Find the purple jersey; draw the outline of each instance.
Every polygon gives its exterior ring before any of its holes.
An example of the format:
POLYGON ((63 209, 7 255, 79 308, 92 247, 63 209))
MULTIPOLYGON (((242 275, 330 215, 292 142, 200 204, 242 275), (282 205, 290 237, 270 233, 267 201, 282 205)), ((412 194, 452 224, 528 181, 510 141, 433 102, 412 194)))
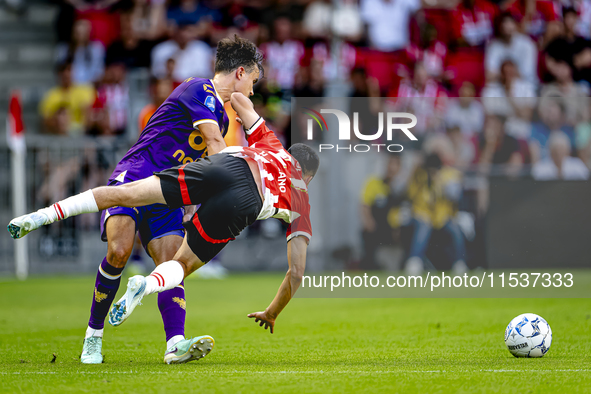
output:
POLYGON ((199 124, 212 123, 219 127, 223 137, 226 133, 228 128, 228 120, 222 99, 216 91, 211 80, 200 78, 188 78, 176 88, 152 116, 137 141, 118 164, 110 178, 109 183, 114 180, 125 183, 149 177, 155 172, 191 162, 207 154, 206 149, 206 143, 198 128, 199 124))

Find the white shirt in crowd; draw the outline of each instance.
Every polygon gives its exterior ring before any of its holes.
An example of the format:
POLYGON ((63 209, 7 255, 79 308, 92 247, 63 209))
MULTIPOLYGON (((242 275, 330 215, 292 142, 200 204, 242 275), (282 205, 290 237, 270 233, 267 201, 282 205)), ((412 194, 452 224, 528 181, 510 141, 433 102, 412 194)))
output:
POLYGON ((563 159, 561 171, 560 173, 555 163, 550 159, 543 160, 535 164, 532 169, 532 175, 534 179, 542 181, 563 179, 564 180, 587 180, 589 177, 589 170, 580 158, 568 156, 563 159))
POLYGON ((517 117, 513 106, 520 107, 534 108, 537 101, 535 88, 532 84, 522 79, 515 79, 511 85, 509 93, 504 86, 496 82, 487 85, 481 92, 482 98, 482 102, 487 113, 508 117, 505 127, 506 132, 516 138, 528 139, 531 133, 531 122, 517 117), (512 103, 507 100, 507 96, 513 98, 512 103))
POLYGON ((482 131, 484 124, 484 110, 482 104, 475 99, 473 99, 467 107, 460 106, 460 101, 458 98, 450 100, 446 114, 446 125, 449 127, 459 127, 462 134, 463 135, 468 138, 482 131))
POLYGON ((97 41, 91 41, 87 46, 78 48, 74 51, 73 56, 69 52, 69 44, 65 43, 58 44, 56 48, 56 57, 57 63, 61 63, 67 60, 68 56, 72 56, 72 81, 76 84, 91 84, 97 81, 102 77, 104 72, 105 50, 103 44, 97 41))
POLYGON ((538 53, 536 46, 532 39, 528 36, 519 33, 515 33, 509 44, 497 39, 492 40, 486 49, 485 56, 485 65, 486 71, 498 74, 500 74, 501 65, 506 60, 511 60, 518 68, 521 78, 533 85, 536 86, 538 81, 537 73, 538 53))
POLYGON ((275 82, 281 89, 292 89, 294 85, 295 76, 299 69, 300 60, 304 54, 304 47, 299 41, 291 40, 287 40, 282 43, 274 41, 261 45, 261 49, 269 66, 269 71, 268 76, 269 80, 275 82))
POLYGON ((368 34, 372 47, 381 51, 393 51, 405 48, 409 43, 409 25, 410 17, 419 9, 421 4, 419 0, 361 0, 361 14, 364 21, 368 27, 368 34))
POLYGON ((190 77, 208 78, 213 76, 213 51, 209 45, 201 41, 194 40, 188 43, 184 50, 181 50, 177 42, 173 40, 168 40, 155 46, 152 51, 152 72, 154 76, 161 78, 166 76, 166 63, 171 58, 175 58, 175 68, 173 74, 173 78, 178 81, 182 81, 190 77))

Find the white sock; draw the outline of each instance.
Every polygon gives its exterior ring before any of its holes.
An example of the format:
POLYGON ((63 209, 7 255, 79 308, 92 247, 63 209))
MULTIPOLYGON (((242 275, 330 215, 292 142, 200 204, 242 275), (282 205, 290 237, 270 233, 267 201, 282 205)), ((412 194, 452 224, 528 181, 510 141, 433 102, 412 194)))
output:
POLYGON ((184 278, 184 270, 181 264, 177 261, 171 260, 161 264, 154 269, 151 274, 146 277, 146 288, 145 295, 151 294, 156 292, 160 292, 174 288, 181 283, 184 278))
POLYGON ((49 207, 38 210, 49 218, 48 219, 45 224, 47 225, 59 220, 85 213, 93 213, 99 211, 96 201, 91 189, 75 196, 73 196, 54 204, 49 207))
POLYGON ((182 335, 178 335, 174 336, 167 341, 167 350, 174 346, 179 342, 185 339, 182 335))
POLYGON ((88 327, 86 331, 85 338, 85 339, 91 337, 103 337, 103 333, 104 329, 94 329, 90 327, 88 327))

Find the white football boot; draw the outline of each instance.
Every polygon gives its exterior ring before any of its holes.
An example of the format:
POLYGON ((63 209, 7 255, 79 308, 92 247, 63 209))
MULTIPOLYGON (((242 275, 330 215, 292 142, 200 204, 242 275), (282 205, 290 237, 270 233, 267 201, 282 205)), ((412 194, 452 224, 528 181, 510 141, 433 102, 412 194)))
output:
POLYGON ((113 305, 111 310, 109 313, 109 323, 113 326, 117 326, 123 323, 130 315, 138 304, 141 305, 141 301, 144 295, 146 287, 146 280, 144 276, 138 275, 128 279, 127 290, 123 297, 113 305))
POLYGON ((11 220, 7 228, 11 235, 13 239, 18 239, 23 237, 32 231, 36 230, 42 226, 47 222, 48 218, 44 213, 38 211, 18 217, 11 220))
POLYGON ((165 352, 164 361, 167 364, 173 364, 184 363, 205 357, 213 348, 215 344, 214 340, 211 336, 205 335, 206 336, 195 337, 182 340, 174 345, 165 352))

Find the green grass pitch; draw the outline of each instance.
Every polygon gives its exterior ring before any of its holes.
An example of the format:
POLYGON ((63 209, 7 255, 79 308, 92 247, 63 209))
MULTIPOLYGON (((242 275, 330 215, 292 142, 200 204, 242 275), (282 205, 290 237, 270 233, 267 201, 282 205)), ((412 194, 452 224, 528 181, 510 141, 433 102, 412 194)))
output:
MULTIPOLYGON (((34 278, 25 282, 7 281, 0 283, 0 392, 176 393, 191 392, 325 393, 330 392, 521 392, 526 393, 591 392, 591 299, 294 299, 276 322, 276 333, 271 335, 246 317, 247 313, 262 310, 269 304, 283 276, 250 274, 233 276, 223 281, 187 280, 187 336, 212 335, 216 341, 215 349, 205 359, 181 365, 163 365, 164 334, 156 303, 157 296, 148 296, 127 322, 118 328, 106 326, 103 350, 105 361, 102 365, 80 365, 79 359, 90 306, 94 277, 56 277, 34 278), (542 359, 517 359, 510 355, 503 342, 504 329, 512 318, 523 312, 538 313, 549 321, 554 335, 551 351, 542 359)), ((125 291, 122 285, 118 297, 125 291)))

